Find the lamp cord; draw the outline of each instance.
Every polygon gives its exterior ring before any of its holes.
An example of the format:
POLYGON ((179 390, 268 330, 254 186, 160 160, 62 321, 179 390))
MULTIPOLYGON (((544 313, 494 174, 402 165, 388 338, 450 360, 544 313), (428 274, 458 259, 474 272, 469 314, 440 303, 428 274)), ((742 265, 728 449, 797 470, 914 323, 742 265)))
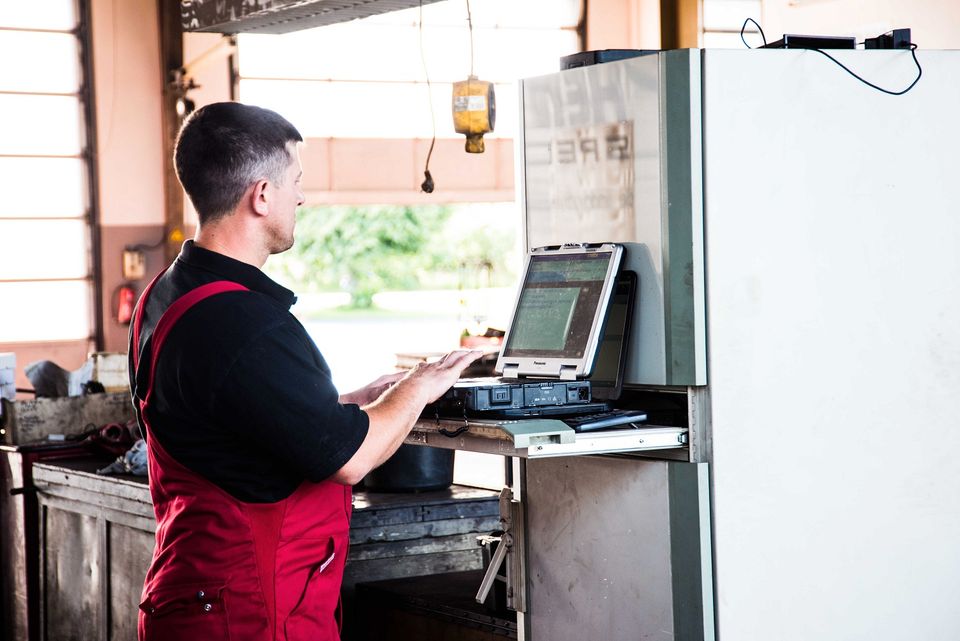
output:
POLYGON ((421 190, 426 193, 432 193, 434 189, 434 182, 431 174, 429 170, 429 165, 435 145, 436 139, 436 124, 432 94, 432 86, 427 65, 423 41, 423 2, 420 0, 419 5, 419 42, 421 59, 428 90, 428 98, 430 110, 432 130, 432 137, 425 164, 424 175, 424 180, 421 185, 421 190))

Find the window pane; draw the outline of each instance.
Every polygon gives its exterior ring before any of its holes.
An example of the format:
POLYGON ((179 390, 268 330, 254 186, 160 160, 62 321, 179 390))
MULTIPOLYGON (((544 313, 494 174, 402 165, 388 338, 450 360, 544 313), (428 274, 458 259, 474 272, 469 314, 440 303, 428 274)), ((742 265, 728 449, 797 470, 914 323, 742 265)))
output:
MULTIPOLYGON (((367 25, 365 30, 358 30, 354 22, 301 32, 281 35, 240 35, 240 75, 245 78, 271 78, 361 80, 420 81, 425 79, 417 28, 388 25, 367 25), (365 45, 389 52, 389 56, 343 56, 344 51, 365 45)), ((503 82, 559 70, 559 56, 577 52, 577 36, 573 31, 514 29, 485 29, 475 31, 474 67, 476 75, 485 80, 503 82)), ((423 53, 432 82, 450 82, 465 79, 470 70, 470 42, 465 29, 443 27, 423 30, 423 53)))
POLYGON ((41 340, 56 340, 86 338, 90 336, 90 306, 92 298, 89 283, 85 281, 59 281, 34 283, 0 283, 0 299, 3 309, 2 322, 0 326, 0 342, 17 342, 41 340))
MULTIPOLYGON (((240 91, 242 101, 276 110, 291 121, 305 137, 328 137, 332 136, 390 138, 425 137, 430 136, 430 112, 426 86, 410 84, 293 82, 273 81, 242 81, 240 91)), ((454 136, 452 124, 442 111, 438 111, 437 136, 454 136)), ((450 85, 434 85, 434 96, 443 95, 450 101, 451 91, 450 85)))
POLYGON ((497 455, 487 454, 465 451, 458 451, 455 458, 454 477, 454 483, 496 490, 503 488, 505 481, 505 472, 504 457, 497 455))
POLYGON ((85 220, 0 220, 0 280, 62 278, 84 278, 88 273, 88 258, 87 226, 85 220))
MULTIPOLYGON (((300 82, 242 80, 240 86, 241 101, 275 110, 293 123, 305 137, 412 138, 428 138, 432 136, 430 105, 427 86, 423 84, 394 83, 300 82)), ((495 85, 497 106, 496 129, 489 137, 510 137, 516 129, 516 92, 514 84, 495 85)), ((457 138, 453 128, 451 107, 452 85, 433 83, 433 98, 437 137, 457 138)))
POLYGON ((7 185, 15 185, 16 189, 8 189, 0 201, 0 219, 7 217, 85 217, 88 204, 85 161, 78 158, 0 158, 0 174, 7 185))
POLYGON ((426 75, 434 86, 432 99, 438 137, 454 137, 450 103, 451 83, 466 79, 472 70, 480 78, 497 84, 497 127, 492 137, 509 137, 516 131, 516 79, 558 71, 560 57, 578 51, 578 39, 574 30, 580 16, 580 0, 486 0, 472 3, 474 54, 471 66, 471 41, 464 0, 452 0, 423 6, 422 54, 419 8, 388 13, 357 21, 276 36, 239 34, 240 97, 243 101, 269 107, 291 119, 306 137, 430 138, 432 131, 426 75), (381 51, 383 55, 359 55, 356 51, 381 51))
POLYGON ((416 30, 406 26, 380 25, 367 25, 367 30, 357 30, 353 21, 305 31, 279 35, 240 34, 240 73, 242 77, 268 77, 367 80, 421 80, 423 75, 416 30), (344 55, 345 51, 364 46, 374 46, 390 55, 383 56, 363 55, 344 55))
POLYGON ((78 22, 76 5, 75 0, 3 0, 0 4, 0 27, 31 28, 69 31, 74 28, 78 22))
MULTIPOLYGON (((703 27, 705 31, 736 31, 738 34, 746 19, 750 18, 762 23, 762 4, 760 0, 703 0, 703 27)), ((751 23, 747 28, 755 30, 755 26, 751 23)))
MULTIPOLYGON (((523 78, 560 71, 560 57, 575 53, 579 50, 577 36, 571 31, 499 29, 479 32, 475 33, 475 73, 480 78, 498 82, 506 80, 513 81, 523 78)), ((469 48, 465 48, 466 62, 461 74, 469 70, 469 48)))
POLYGON ((79 41, 73 34, 36 32, 0 31, 0 60, 5 61, 0 67, 0 90, 30 92, 73 93, 78 91, 80 82, 79 41), (8 61, 17 61, 13 65, 8 61))
POLYGON ((0 113, 3 117, 0 121, 0 154, 47 155, 75 155, 81 152, 81 129, 82 115, 79 99, 74 97, 14 95, 0 95, 0 113))
MULTIPOLYGON (((475 75, 484 80, 495 82, 512 82, 526 77, 559 71, 559 57, 578 51, 577 38, 575 32, 555 30, 500 29, 475 30, 474 39, 473 68, 475 75)), ((463 30, 448 28, 439 28, 424 33, 424 52, 431 81, 453 82, 466 79, 471 70, 471 53, 469 39, 463 30)), ((419 63, 417 78, 423 79, 422 63, 419 63)), ((416 56, 419 62, 419 46, 416 56)))

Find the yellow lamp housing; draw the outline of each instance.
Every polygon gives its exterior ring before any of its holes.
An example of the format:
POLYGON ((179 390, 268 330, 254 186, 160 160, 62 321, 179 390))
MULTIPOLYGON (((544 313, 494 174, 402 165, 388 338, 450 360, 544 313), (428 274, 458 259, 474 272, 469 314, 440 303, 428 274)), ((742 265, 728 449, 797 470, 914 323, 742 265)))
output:
POLYGON ((482 153, 484 149, 483 135, 494 130, 496 113, 494 88, 493 83, 480 80, 475 76, 470 75, 467 80, 454 83, 453 88, 452 108, 455 132, 466 135, 465 150, 469 153, 482 153))

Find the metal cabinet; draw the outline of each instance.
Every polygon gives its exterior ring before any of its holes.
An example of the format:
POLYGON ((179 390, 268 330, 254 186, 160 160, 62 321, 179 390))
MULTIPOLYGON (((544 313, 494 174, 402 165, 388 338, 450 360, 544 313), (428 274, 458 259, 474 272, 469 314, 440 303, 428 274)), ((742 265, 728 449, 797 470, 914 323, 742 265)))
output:
POLYGON ((704 438, 706 391, 702 388, 648 390, 643 393, 651 404, 663 395, 670 397, 672 425, 649 425, 639 428, 577 434, 558 420, 497 421, 493 420, 421 418, 406 442, 502 455, 512 460, 512 485, 501 496, 508 603, 517 613, 518 636, 522 639, 575 639, 587 632, 599 638, 616 639, 651 633, 693 641, 713 638, 714 622, 708 464, 695 460, 706 455, 710 441, 704 438))

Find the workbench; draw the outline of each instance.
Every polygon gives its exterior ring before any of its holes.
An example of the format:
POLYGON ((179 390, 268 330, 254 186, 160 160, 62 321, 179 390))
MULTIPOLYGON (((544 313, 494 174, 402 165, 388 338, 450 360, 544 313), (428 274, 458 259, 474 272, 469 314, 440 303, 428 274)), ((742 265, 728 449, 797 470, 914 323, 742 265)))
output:
MULTIPOLYGON (((118 641, 136 640, 137 610, 144 576, 153 553, 155 522, 146 478, 127 476, 99 476, 95 472, 105 461, 86 459, 37 464, 32 468, 39 506, 40 534, 40 639, 84 638, 118 641)), ((355 491, 349 554, 343 582, 348 628, 353 587, 356 583, 482 568, 481 553, 475 536, 496 530, 500 524, 496 492, 455 485, 445 491, 393 494, 355 491)))

